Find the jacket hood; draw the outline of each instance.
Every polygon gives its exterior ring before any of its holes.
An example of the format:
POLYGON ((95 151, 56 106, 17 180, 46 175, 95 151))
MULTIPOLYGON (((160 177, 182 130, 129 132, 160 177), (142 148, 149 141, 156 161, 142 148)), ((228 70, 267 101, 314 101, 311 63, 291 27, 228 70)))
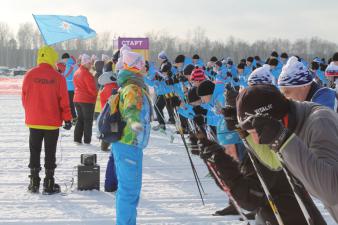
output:
POLYGON ((58 59, 58 53, 52 47, 48 46, 44 46, 38 50, 37 63, 38 65, 44 63, 46 63, 50 65, 54 68, 56 67, 56 63, 58 59))

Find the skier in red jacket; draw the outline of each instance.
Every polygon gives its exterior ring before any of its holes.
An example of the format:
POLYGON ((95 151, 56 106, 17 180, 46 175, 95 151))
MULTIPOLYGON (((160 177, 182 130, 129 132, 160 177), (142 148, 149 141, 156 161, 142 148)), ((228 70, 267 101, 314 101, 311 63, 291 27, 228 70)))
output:
POLYGON ((81 57, 81 65, 79 69, 75 72, 74 77, 74 87, 75 85, 74 99, 75 107, 78 115, 78 119, 75 127, 74 134, 74 142, 78 143, 82 143, 82 137, 85 144, 91 144, 92 129, 94 112, 97 95, 98 92, 96 87, 96 83, 93 75, 89 71, 92 65, 91 59, 88 55, 84 54, 81 57))
POLYGON ((44 140, 45 152, 45 164, 44 164, 46 176, 44 180, 43 187, 44 193, 49 194, 60 192, 60 186, 54 182, 54 172, 56 167, 55 160, 56 149, 59 133, 59 128, 65 120, 64 128, 69 130, 71 126, 72 115, 70 110, 66 82, 65 78, 56 70, 56 64, 58 56, 55 50, 48 46, 39 49, 37 63, 38 65, 27 72, 24 78, 22 89, 22 102, 25 112, 25 122, 30 131, 29 141, 30 153, 30 160, 29 167, 31 171, 30 182, 28 190, 33 193, 39 192, 40 180, 39 173, 41 169, 40 158, 42 143, 44 140))

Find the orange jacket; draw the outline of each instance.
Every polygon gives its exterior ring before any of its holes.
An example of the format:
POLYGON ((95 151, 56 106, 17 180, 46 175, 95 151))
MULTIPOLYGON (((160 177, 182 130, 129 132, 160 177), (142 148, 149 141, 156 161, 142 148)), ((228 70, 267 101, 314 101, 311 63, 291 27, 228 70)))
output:
POLYGON ((50 65, 46 63, 42 63, 27 72, 23 80, 22 93, 22 103, 25 110, 25 121, 28 126, 53 127, 60 127, 63 121, 70 121, 72 118, 69 103, 68 93, 65 78, 50 65))
POLYGON ((74 97, 73 101, 75 102, 82 103, 91 103, 95 104, 96 103, 97 93, 96 83, 94 77, 88 70, 88 69, 81 65, 77 71, 75 72, 73 82, 74 80, 74 86, 75 88, 74 93, 74 97))
POLYGON ((105 105, 112 93, 113 88, 114 89, 118 89, 118 86, 116 82, 112 83, 111 83, 104 85, 104 87, 100 93, 100 97, 101 107, 103 109, 105 105))

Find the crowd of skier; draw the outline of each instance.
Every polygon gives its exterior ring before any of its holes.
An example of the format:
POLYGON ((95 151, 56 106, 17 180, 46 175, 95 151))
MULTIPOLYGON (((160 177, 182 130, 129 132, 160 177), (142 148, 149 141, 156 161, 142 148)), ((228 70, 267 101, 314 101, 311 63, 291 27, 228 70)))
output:
POLYGON ((157 123, 151 130, 168 136, 172 135, 170 128, 175 127, 186 149, 201 198, 204 191, 190 155, 198 155, 205 164, 216 184, 229 197, 229 206, 214 213, 214 215, 239 215, 245 221, 254 219, 256 224, 326 224, 312 197, 319 199, 338 223, 338 117, 337 112, 338 68, 338 52, 329 61, 316 57, 310 63, 297 56, 290 56, 286 53, 279 54, 275 51, 264 61, 258 56, 249 56, 236 64, 231 58, 212 57, 206 62, 198 55, 188 56, 180 54, 171 61, 164 51, 158 53, 158 62, 148 62, 127 46, 123 46, 111 57, 102 54, 102 59, 84 54, 77 59, 67 53, 63 53, 61 62, 52 47, 42 47, 38 53, 38 66, 28 71, 25 76, 22 91, 22 100, 26 115, 26 123, 30 130, 30 183, 28 189, 34 193, 39 191, 40 181, 40 154, 43 139, 46 153, 45 166, 44 193, 51 194, 61 192, 54 180, 56 146, 59 134, 59 128, 64 121, 64 128, 69 130, 74 124, 74 142, 78 144, 91 144, 94 112, 101 112, 97 122, 99 133, 106 132, 104 117, 113 120, 115 132, 109 125, 108 130, 113 136, 101 135, 101 150, 111 151, 106 172, 105 191, 116 192, 116 224, 136 224, 136 214, 142 183, 142 166, 143 150, 147 145, 151 128, 150 124, 154 111, 157 123), (152 98, 149 90, 150 86, 154 93, 152 98))

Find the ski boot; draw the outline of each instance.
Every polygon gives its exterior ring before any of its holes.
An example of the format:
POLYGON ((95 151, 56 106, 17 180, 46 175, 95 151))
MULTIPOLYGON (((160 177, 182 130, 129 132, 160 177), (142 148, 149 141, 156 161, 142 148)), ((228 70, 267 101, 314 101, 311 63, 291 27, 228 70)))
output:
POLYGON ((102 139, 101 144, 101 150, 107 152, 111 150, 109 148, 110 144, 105 142, 104 142, 102 139))
POLYGON ((32 193, 38 193, 39 191, 40 184, 40 180, 41 180, 39 176, 40 168, 34 168, 30 170, 31 174, 30 176, 29 174, 30 182, 30 183, 28 187, 28 191, 32 193))
POLYGON ((46 195, 50 195, 54 194, 62 192, 61 191, 61 189, 59 185, 55 183, 54 176, 54 169, 46 169, 46 177, 44 179, 43 190, 43 194, 46 195))
POLYGON ((229 206, 221 210, 216 211, 213 215, 216 216, 222 216, 235 215, 239 215, 238 211, 236 210, 235 206, 232 206, 234 205, 230 203, 229 206))

